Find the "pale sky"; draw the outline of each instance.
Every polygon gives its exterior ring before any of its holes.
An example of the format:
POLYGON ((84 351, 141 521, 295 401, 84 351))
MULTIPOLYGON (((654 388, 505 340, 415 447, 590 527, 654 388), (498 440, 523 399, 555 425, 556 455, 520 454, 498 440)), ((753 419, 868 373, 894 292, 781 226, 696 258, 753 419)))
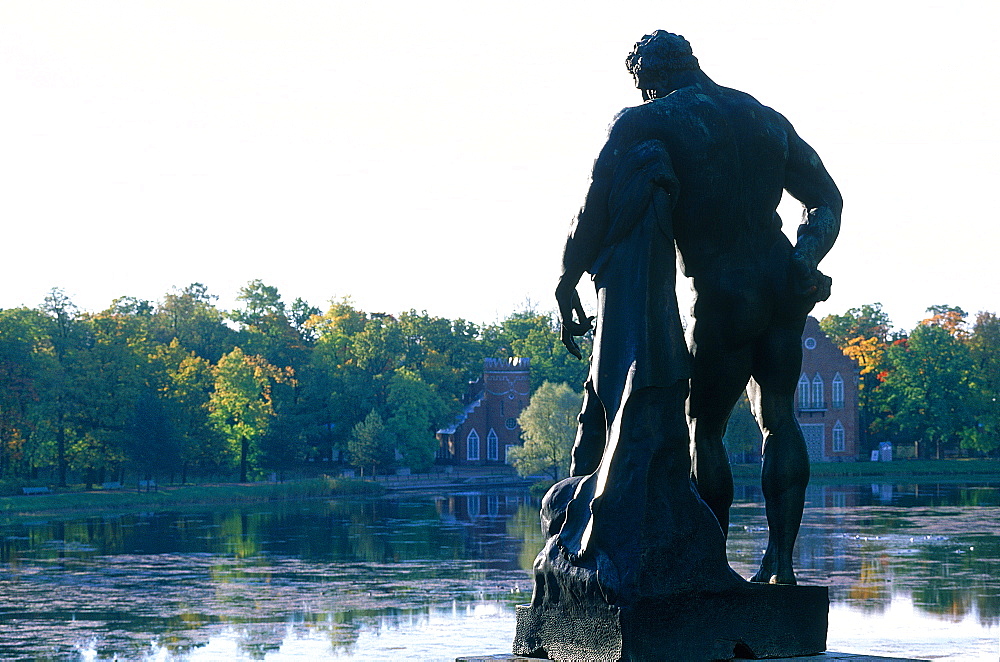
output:
MULTIPOLYGON (((172 287, 201 281, 230 308, 240 287, 256 277, 278 288, 288 303, 298 296, 324 309, 329 298, 350 295, 364 310, 394 313, 411 308, 488 323, 518 308, 526 297, 550 309, 567 227, 585 194, 590 169, 616 111, 642 101, 623 65, 626 54, 643 34, 659 28, 686 35, 708 76, 781 111, 821 156, 846 198, 841 237, 821 268, 834 279, 833 297, 814 311, 819 316, 880 300, 898 327, 911 328, 932 303, 998 312, 997 209, 1000 49, 994 3, 984 1, 696 2, 608 2, 319 1, 67 2, 5 0, 0 6, 0 215, 3 223, 0 307, 37 306, 51 287, 63 287, 81 309, 98 311, 122 294, 157 301, 172 287)), ((800 219, 799 206, 793 200, 780 209, 791 234, 800 219)))

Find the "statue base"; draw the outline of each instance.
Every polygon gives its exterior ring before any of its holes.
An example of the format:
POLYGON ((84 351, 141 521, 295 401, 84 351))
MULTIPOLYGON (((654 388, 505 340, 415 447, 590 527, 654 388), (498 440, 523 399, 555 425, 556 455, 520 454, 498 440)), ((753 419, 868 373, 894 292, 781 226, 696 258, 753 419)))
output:
POLYGON ((818 654, 826 650, 829 599, 827 587, 747 584, 718 592, 690 593, 618 607, 595 601, 571 601, 539 606, 517 606, 517 626, 513 650, 515 655, 556 660, 588 661, 679 660, 688 661, 788 657, 818 654))

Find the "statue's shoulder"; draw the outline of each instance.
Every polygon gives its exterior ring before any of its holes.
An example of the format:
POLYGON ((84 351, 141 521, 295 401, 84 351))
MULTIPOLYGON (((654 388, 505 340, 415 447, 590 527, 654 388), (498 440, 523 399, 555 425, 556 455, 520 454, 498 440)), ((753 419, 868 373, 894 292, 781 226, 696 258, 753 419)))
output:
POLYGON ((624 108, 615 115, 608 128, 608 145, 618 150, 624 143, 631 143, 647 134, 653 125, 649 111, 650 104, 646 103, 638 106, 624 108))
POLYGON ((675 115, 683 109, 683 105, 677 103, 669 97, 646 102, 640 105, 624 108, 616 114, 610 126, 610 134, 629 135, 644 134, 654 129, 662 130, 669 125, 671 116, 675 115))
POLYGON ((763 119, 769 120, 777 124, 790 127, 788 120, 780 113, 774 109, 761 103, 751 95, 745 92, 729 88, 720 87, 721 95, 729 104, 751 111, 763 119))
POLYGON ((645 103, 640 105, 624 108, 617 113, 612 120, 610 126, 614 127, 620 124, 628 124, 636 121, 646 114, 649 104, 645 103))

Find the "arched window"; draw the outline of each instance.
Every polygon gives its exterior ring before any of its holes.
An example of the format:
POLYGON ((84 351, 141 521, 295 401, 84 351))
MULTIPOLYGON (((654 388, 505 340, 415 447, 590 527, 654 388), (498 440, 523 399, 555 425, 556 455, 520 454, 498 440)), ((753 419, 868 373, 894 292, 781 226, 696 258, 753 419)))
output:
POLYGON ((468 514, 471 520, 479 516, 481 509, 481 494, 471 494, 466 496, 466 505, 468 514))
POLYGON ((498 460, 498 437, 494 429, 490 428, 487 438, 487 460, 498 460))
POLYGON ((824 383, 819 373, 816 373, 812 381, 811 390, 811 407, 814 409, 825 409, 824 398, 824 383))
POLYGON ((846 448, 845 430, 841 422, 838 420, 835 424, 832 431, 832 452, 844 452, 846 448))
POLYGON ((810 383, 808 378, 803 372, 798 383, 798 397, 799 409, 809 409, 810 405, 810 383))
POLYGON ((831 394, 832 406, 835 408, 844 408, 844 382, 839 372, 835 374, 835 375, 832 381, 831 390, 831 394))
POLYGON ((472 429, 467 436, 467 450, 466 459, 472 461, 478 461, 480 458, 480 439, 478 434, 475 429, 472 429))
POLYGON ((487 512, 490 517, 495 517, 499 516, 500 495, 491 494, 487 496, 487 512))

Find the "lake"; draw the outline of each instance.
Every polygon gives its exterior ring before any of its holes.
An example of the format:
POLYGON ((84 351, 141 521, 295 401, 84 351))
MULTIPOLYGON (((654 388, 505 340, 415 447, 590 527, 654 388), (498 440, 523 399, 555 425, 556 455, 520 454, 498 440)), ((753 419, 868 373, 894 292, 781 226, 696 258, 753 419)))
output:
MULTIPOLYGON (((459 655, 509 652, 514 635, 514 607, 530 598, 530 565, 542 542, 537 521, 537 501, 521 490, 497 490, 428 495, 402 494, 376 499, 281 503, 263 507, 41 518, 0 522, 0 660, 242 660, 452 660, 459 655)), ((869 483, 853 485, 812 485, 796 550, 799 582, 831 586, 829 649, 838 651, 955 660, 998 660, 1000 625, 1000 483, 869 483)), ((745 577, 754 572, 767 537, 762 498, 757 486, 738 485, 729 543, 730 564, 745 577)))

